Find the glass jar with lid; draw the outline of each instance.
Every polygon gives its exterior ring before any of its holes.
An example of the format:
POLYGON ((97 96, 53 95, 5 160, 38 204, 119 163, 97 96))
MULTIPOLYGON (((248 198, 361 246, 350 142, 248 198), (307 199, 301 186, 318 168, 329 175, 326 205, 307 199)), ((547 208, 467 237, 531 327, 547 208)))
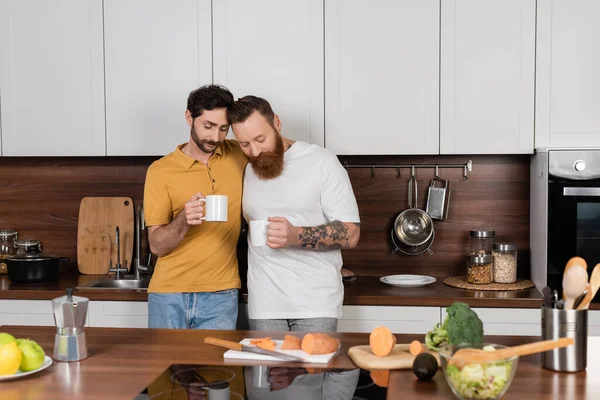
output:
POLYGON ((491 255, 493 246, 495 239, 495 231, 470 231, 470 246, 471 248, 470 255, 491 255))
POLYGON ((494 282, 499 283, 514 283, 517 279, 517 246, 513 244, 503 243, 495 243, 493 247, 494 278, 494 282))
POLYGON ((15 243, 18 236, 18 232, 12 229, 0 229, 0 274, 7 274, 7 267, 6 263, 1 260, 7 258, 16 254, 16 250, 15 243))
POLYGON ((489 284, 493 282, 493 260, 490 254, 478 256, 476 255, 470 256, 467 265, 466 282, 473 284, 489 284))
POLYGON ((15 243, 16 250, 17 255, 40 255, 42 251, 41 244, 40 240, 28 239, 21 240, 16 240, 15 243))

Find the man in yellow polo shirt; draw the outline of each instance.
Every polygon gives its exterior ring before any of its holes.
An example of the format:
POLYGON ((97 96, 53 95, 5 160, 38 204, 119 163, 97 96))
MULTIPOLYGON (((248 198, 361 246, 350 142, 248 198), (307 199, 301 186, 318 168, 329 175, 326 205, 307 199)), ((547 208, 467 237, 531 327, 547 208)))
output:
POLYGON ((228 131, 227 110, 234 103, 233 95, 224 87, 208 85, 191 92, 188 98, 185 118, 191 129, 189 141, 177 147, 175 151, 156 161, 149 167, 146 178, 144 194, 145 217, 151 251, 159 257, 148 290, 149 328, 202 329, 235 329, 238 310, 238 290, 241 286, 236 253, 241 224, 242 177, 247 160, 236 141, 225 140, 228 131), (211 194, 228 196, 228 218, 226 222, 208 222, 201 219, 205 213, 205 205, 202 199, 211 194))

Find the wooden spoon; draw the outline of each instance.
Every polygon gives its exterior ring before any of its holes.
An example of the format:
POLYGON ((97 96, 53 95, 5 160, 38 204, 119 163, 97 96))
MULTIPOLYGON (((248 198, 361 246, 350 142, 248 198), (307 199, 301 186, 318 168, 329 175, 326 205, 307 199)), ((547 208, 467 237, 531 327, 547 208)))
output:
POLYGON ((600 263, 594 267, 590 279, 589 287, 590 289, 586 296, 581 303, 576 309, 579 310, 588 309, 591 302, 594 298, 600 287, 600 263))
POLYGON ((561 338, 556 340, 550 340, 542 341, 516 346, 506 348, 493 351, 486 351, 478 349, 468 348, 459 350, 450 358, 450 363, 462 365, 469 363, 477 363, 481 364, 495 361, 504 360, 516 356, 523 356, 547 351, 558 348, 566 347, 574 343, 573 338, 561 338))
POLYGON ((572 267, 564 273, 562 284, 563 284, 563 297, 565 301, 565 310, 569 310, 573 309, 573 303, 583 292, 586 288, 588 284, 588 275, 587 270, 581 267, 572 267))

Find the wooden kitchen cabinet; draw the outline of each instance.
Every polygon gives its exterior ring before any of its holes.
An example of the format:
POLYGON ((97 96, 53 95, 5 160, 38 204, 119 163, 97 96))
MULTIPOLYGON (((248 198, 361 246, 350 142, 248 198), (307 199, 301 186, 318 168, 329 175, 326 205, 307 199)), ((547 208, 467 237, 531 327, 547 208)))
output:
POLYGON ((534 93, 536 0, 443 0, 441 4, 440 130, 440 154, 500 154, 533 153, 534 139, 534 93))
POLYGON ((105 156, 104 83, 103 52, 102 0, 64 0, 59 2, 43 0, 2 0, 0 4, 0 95, 2 156, 105 156))
POLYGON ((141 3, 135 0, 104 0, 104 24, 106 79, 106 128, 107 156, 136 155, 164 155, 173 151, 177 145, 189 141, 190 129, 185 120, 186 101, 190 92, 200 86, 212 83, 211 0, 181 0, 176 3, 166 0, 148 0, 141 3))
POLYGON ((597 20, 600 13, 600 3, 596 0, 580 0, 575 2, 566 0, 537 0, 537 49, 536 72, 536 110, 535 121, 536 127, 535 146, 559 148, 564 147, 600 147, 600 53, 597 48, 600 37, 600 25, 597 20))
POLYGON ((302 0, 290 1, 268 0, 221 0, 213 3, 214 82, 229 87, 236 99, 247 95, 255 95, 267 99, 282 121, 282 133, 291 139, 324 145, 323 4, 323 0, 302 0))
POLYGON ((408 0, 325 0, 325 95, 326 147, 337 154, 439 154, 439 0, 412 1, 408 0))

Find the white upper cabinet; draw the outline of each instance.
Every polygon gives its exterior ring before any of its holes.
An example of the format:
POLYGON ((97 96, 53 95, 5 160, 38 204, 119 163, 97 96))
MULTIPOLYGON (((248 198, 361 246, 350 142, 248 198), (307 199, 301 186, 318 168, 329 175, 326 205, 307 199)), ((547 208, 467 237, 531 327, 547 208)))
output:
POLYGON ((65 0, 59 1, 37 0, 1 0, 0 5, 0 93, 2 154, 7 156, 105 156, 104 83, 102 33, 102 0, 65 0))
POLYGON ((325 0, 325 91, 326 147, 337 154, 439 154, 439 0, 325 0))
POLYGON ((600 0, 538 0, 536 83, 536 130, 535 147, 600 147, 600 23, 598 22, 600 14, 600 0))
POLYGON ((441 6, 440 154, 498 154, 533 153, 534 139, 535 12, 535 0, 442 0, 441 6))
POLYGON ((292 139, 324 145, 323 20, 323 0, 296 0, 292 1, 270 0, 219 0, 213 2, 214 82, 229 87, 236 99, 248 95, 255 95, 267 99, 282 121, 282 134, 292 139))
POLYGON ((162 155, 172 152, 178 144, 189 141, 190 128, 184 120, 188 94, 198 87, 212 82, 211 11, 211 0, 179 0, 175 2, 167 0, 104 0, 106 84, 106 123, 108 155, 162 155))

